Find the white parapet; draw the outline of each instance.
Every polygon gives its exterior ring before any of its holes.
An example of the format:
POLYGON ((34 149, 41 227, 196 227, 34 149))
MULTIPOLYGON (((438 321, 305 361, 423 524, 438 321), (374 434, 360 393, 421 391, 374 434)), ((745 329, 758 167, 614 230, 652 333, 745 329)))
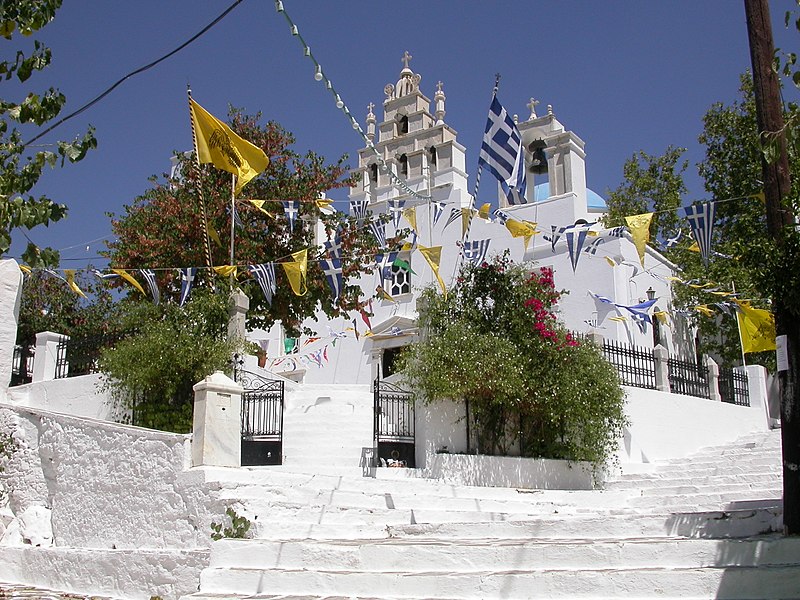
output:
POLYGON ((241 466, 241 396, 244 389, 219 370, 193 387, 195 394, 194 405, 192 451, 192 466, 212 466, 235 467, 241 466))
POLYGON ((22 282, 22 274, 16 261, 12 259, 0 260, 0 390, 7 390, 10 382, 14 348, 16 340, 22 282))

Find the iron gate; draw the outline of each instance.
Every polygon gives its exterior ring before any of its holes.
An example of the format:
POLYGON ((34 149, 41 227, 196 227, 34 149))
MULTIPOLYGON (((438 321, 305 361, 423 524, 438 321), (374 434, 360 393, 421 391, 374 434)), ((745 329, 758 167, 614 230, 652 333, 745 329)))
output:
POLYGON ((284 381, 267 379, 246 371, 238 371, 237 376, 238 383, 243 387, 241 419, 241 434, 242 438, 241 457, 241 466, 270 465, 282 465, 282 440, 284 397, 284 381))
POLYGON ((374 438, 377 449, 377 457, 380 466, 415 467, 415 415, 413 394, 390 383, 377 379, 374 383, 374 438))

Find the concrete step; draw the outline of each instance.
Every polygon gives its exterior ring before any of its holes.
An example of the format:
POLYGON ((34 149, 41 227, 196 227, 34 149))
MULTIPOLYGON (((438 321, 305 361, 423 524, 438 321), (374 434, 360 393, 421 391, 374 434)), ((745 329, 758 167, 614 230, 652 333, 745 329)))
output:
POLYGON ((451 572, 432 569, 426 572, 334 571, 315 571, 280 569, 260 570, 256 569, 212 570, 204 572, 201 582, 202 593, 248 594, 299 595, 313 589, 321 597, 373 597, 376 590, 391 590, 392 595, 399 598, 462 599, 487 598, 637 598, 659 596, 690 598, 796 598, 800 592, 800 565, 783 566, 686 568, 568 569, 523 570, 519 569, 464 572, 451 572))
POLYGON ((767 483, 782 482, 781 474, 777 471, 766 473, 762 472, 751 474, 716 475, 705 477, 664 477, 659 474, 651 476, 647 475, 641 475, 637 477, 630 476, 605 483, 605 489, 612 490, 643 488, 655 488, 672 486, 695 485, 702 485, 713 486, 737 483, 767 483))
POLYGON ((215 544, 212 559, 203 576, 224 578, 225 573, 210 574, 211 569, 219 571, 245 569, 265 570, 274 569, 298 570, 307 569, 336 572, 377 570, 384 573, 441 571, 446 572, 468 572, 485 570, 487 565, 501 571, 549 569, 556 565, 560 569, 583 569, 604 568, 613 569, 642 568, 656 565, 661 568, 786 566, 800 564, 800 538, 786 538, 773 535, 744 539, 624 538, 584 540, 544 539, 483 540, 469 539, 389 538, 381 540, 224 540, 215 544))

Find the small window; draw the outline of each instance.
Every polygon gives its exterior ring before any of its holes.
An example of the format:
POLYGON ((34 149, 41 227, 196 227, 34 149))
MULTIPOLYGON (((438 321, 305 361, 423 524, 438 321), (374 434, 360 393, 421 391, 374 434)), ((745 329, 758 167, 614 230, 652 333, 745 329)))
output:
POLYGON ((396 360, 402 350, 401 346, 396 348, 387 348, 383 350, 382 357, 382 378, 386 378, 396 373, 396 360))
POLYGON ((400 174, 407 177, 408 175, 408 159, 406 154, 404 154, 399 157, 400 174))
POLYGON ((377 183, 378 179, 378 168, 377 164, 374 163, 369 166, 369 170, 370 182, 373 183, 377 183))
MULTIPOLYGON (((391 272, 392 276, 389 285, 389 295, 394 296, 411 293, 411 272, 400 266, 393 264, 391 267, 391 272)), ((407 262, 410 260, 410 256, 406 256, 401 259, 407 262)))
POLYGON ((437 162, 437 152, 436 148, 432 146, 429 150, 429 162, 431 170, 434 171, 436 170, 437 162))
POLYGON ((407 116, 404 115, 399 118, 397 126, 398 135, 403 135, 408 133, 409 129, 409 121, 407 116))

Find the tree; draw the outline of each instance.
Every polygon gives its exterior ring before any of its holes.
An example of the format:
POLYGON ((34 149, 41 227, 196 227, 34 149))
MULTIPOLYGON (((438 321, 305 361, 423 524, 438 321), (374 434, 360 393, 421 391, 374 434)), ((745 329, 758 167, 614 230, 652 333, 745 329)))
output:
POLYGON ((675 210, 681 206, 686 190, 683 175, 689 163, 681 158, 686 149, 669 146, 663 155, 650 155, 640 150, 625 162, 623 169, 624 181, 618 188, 610 193, 607 205, 609 210, 603 222, 608 228, 626 225, 624 217, 650 212, 655 212, 650 229, 652 239, 672 237, 676 232, 678 220, 675 210))
POLYGON ((479 266, 467 264, 462 268, 453 289, 444 297, 433 286, 424 290, 419 319, 425 338, 407 349, 401 358, 402 370, 409 383, 429 402, 449 399, 465 402, 477 425, 478 451, 487 454, 505 454, 515 445, 522 455, 589 461, 598 466, 605 464, 615 450, 625 422, 623 411, 624 397, 616 371, 603 357, 601 350, 590 343, 575 339, 556 318, 553 309, 561 294, 554 289, 552 269, 532 270, 527 265, 513 264, 505 254, 479 266))
MULTIPOLYGON (((12 230, 19 228, 28 229, 60 220, 66 215, 67 207, 44 196, 35 197, 31 191, 41 176, 45 166, 64 165, 65 161, 76 162, 82 160, 88 151, 96 146, 93 127, 70 142, 57 142, 55 151, 45 150, 31 152, 23 140, 23 132, 34 126, 41 126, 57 117, 66 101, 65 96, 52 87, 40 95, 32 92, 19 102, 0 99, 0 256, 10 250, 12 230)), ((62 0, 17 0, 0 3, 0 33, 7 40, 12 40, 14 33, 29 36, 52 21, 62 0)), ((15 77, 21 82, 26 82, 34 72, 44 70, 51 62, 51 50, 35 40, 32 51, 27 55, 21 50, 17 51, 15 59, 0 61, 0 76, 5 82, 15 77)), ((50 248, 40 249, 30 242, 22 257, 30 266, 55 266, 58 262, 58 253, 50 248)))
MULTIPOLYGON (((309 247, 308 290, 302 297, 293 293, 280 267, 276 265, 277 291, 270 305, 254 280, 249 280, 247 294, 250 298, 249 327, 268 328, 279 320, 290 335, 299 335, 302 320, 314 315, 319 305, 330 317, 363 307, 367 299, 360 298, 361 289, 347 280, 372 264, 377 247, 376 240, 364 225, 339 213, 328 215, 316 203, 322 192, 350 184, 343 157, 335 164, 327 165, 323 158, 310 151, 303 158, 290 149, 294 137, 274 122, 259 126, 260 115, 249 116, 232 109, 230 125, 237 134, 263 149, 271 159, 266 171, 242 190, 247 198, 266 200, 261 209, 247 201, 237 200, 236 206, 240 224, 235 231, 235 264, 240 266, 289 260, 292 253, 309 247), (341 241, 344 288, 337 303, 332 304, 330 289, 317 260, 322 252, 315 237, 315 225, 321 221, 327 235, 337 233, 341 241), (284 215, 283 201, 300 201, 300 214, 293 231, 284 215)), ((117 239, 109 245, 108 255, 114 268, 157 268, 160 286, 174 299, 179 289, 174 268, 204 266, 205 228, 199 188, 205 201, 205 213, 212 232, 220 241, 210 245, 213 265, 229 265, 231 175, 207 166, 194 168, 192 157, 181 153, 177 177, 160 182, 154 178, 154 186, 136 199, 119 218, 112 215, 112 227, 117 239)), ((200 281, 208 282, 213 276, 210 270, 201 270, 200 281)), ((397 249, 400 237, 389 240, 391 246, 397 249)))

